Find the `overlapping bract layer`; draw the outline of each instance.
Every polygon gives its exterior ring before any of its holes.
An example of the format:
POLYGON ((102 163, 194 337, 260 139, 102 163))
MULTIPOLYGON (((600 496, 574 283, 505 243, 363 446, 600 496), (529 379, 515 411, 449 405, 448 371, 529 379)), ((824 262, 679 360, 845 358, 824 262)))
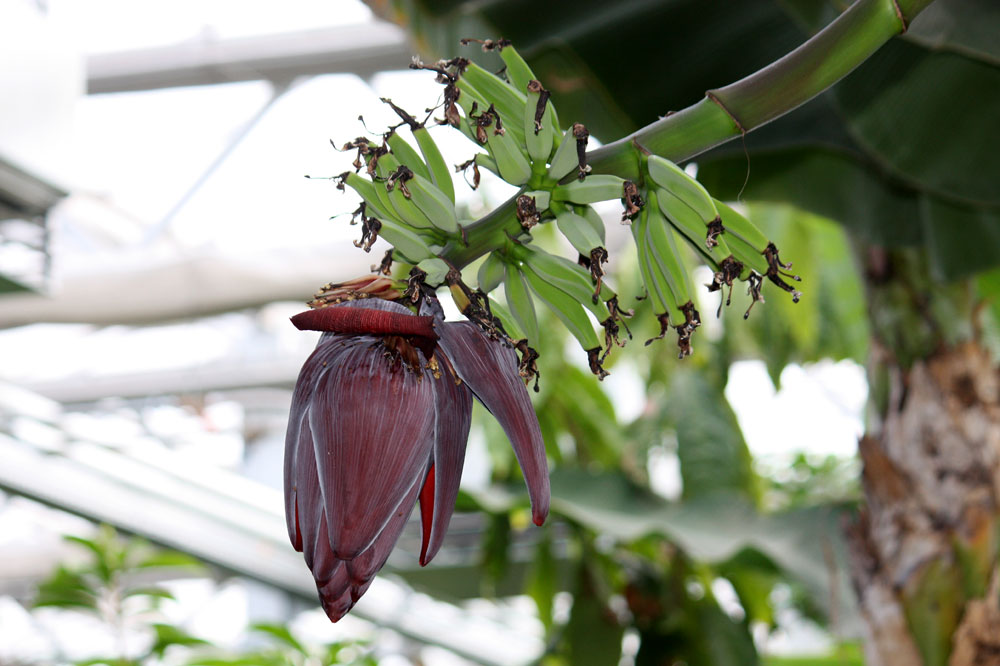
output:
MULTIPOLYGON (((384 565, 419 497, 423 537, 420 564, 430 562, 442 545, 457 495, 470 425, 473 394, 494 414, 511 440, 528 485, 535 523, 541 524, 548 512, 549 490, 545 452, 538 423, 519 373, 515 352, 468 323, 447 323, 435 316, 437 342, 351 332, 326 331, 302 369, 294 391, 286 441, 284 474, 286 519, 291 544, 302 553, 315 578, 324 609, 333 622, 343 617, 364 593, 379 569, 384 565)), ((406 307, 377 297, 326 306, 334 308, 356 308, 403 317, 415 316, 406 307)))

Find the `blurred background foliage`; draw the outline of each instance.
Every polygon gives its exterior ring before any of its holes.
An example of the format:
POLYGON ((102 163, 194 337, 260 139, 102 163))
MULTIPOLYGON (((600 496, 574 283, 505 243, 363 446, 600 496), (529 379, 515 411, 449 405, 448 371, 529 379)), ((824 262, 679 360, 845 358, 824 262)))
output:
POLYGON ((363 643, 342 641, 312 646, 296 636, 287 625, 274 623, 255 623, 247 627, 254 638, 247 641, 247 649, 235 652, 214 646, 211 642, 192 634, 180 623, 170 620, 161 607, 176 599, 169 588, 169 582, 186 579, 211 577, 215 574, 205 565, 185 553, 158 548, 139 538, 127 538, 105 524, 92 539, 76 536, 64 537, 85 551, 84 557, 73 564, 61 564, 38 588, 32 608, 56 608, 66 613, 90 616, 98 620, 100 630, 110 634, 116 647, 113 654, 105 654, 67 662, 79 666, 136 666, 168 664, 174 666, 308 666, 312 664, 357 666, 376 666, 377 662, 363 643))

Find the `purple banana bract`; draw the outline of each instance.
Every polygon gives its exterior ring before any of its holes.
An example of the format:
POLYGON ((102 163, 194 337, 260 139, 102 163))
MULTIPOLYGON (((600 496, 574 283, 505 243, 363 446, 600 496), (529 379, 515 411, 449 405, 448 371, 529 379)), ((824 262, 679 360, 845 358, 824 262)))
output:
MULTIPOLYGON (((549 508, 549 485, 544 443, 527 391, 519 375, 516 353, 508 345, 490 338, 471 322, 444 322, 435 303, 428 304, 420 315, 433 317, 437 340, 372 332, 325 332, 300 372, 294 391, 286 439, 284 471, 285 509, 289 538, 313 573, 324 610, 336 622, 353 607, 387 559, 417 501, 421 506, 422 544, 419 563, 426 565, 441 547, 457 496, 471 420, 472 398, 478 398, 500 423, 510 440, 526 480, 535 524, 543 523, 549 508)), ((363 308, 421 319, 401 304, 378 298, 366 298, 325 306, 329 308, 363 308)))

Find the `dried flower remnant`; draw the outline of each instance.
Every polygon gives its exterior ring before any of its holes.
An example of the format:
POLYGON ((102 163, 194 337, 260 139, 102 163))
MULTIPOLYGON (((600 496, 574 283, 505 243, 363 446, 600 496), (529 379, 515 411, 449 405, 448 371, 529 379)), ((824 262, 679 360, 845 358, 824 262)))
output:
POLYGON ((787 277, 795 281, 801 281, 800 277, 786 271, 792 267, 791 263, 782 263, 779 254, 778 249, 773 243, 769 243, 763 253, 769 266, 766 276, 770 281, 791 294, 793 302, 798 302, 801 296, 801 293, 782 280, 781 276, 787 277))

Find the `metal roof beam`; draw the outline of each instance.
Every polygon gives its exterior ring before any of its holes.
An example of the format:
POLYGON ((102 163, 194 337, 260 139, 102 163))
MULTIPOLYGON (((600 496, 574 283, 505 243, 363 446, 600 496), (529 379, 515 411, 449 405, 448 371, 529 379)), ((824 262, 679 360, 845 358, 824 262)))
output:
POLYGON ((404 31, 388 22, 378 22, 222 40, 209 37, 167 46, 108 53, 93 54, 87 57, 87 92, 91 94, 147 90, 172 87, 206 85, 255 80, 286 82, 299 76, 349 72, 366 79, 379 71, 404 69, 413 53, 404 31))

